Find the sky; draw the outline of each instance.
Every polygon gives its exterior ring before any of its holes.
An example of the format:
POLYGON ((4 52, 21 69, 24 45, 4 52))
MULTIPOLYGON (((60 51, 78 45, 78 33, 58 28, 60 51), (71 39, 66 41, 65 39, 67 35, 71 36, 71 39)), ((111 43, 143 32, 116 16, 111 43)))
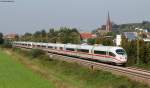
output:
POLYGON ((117 24, 132 23, 142 22, 144 20, 150 21, 150 10, 149 12, 150 4, 150 0, 13 0, 16 2, 0 2, 0 32, 2 32, 5 34, 11 33, 15 33, 22 34, 26 32, 30 32, 32 33, 38 30, 40 30, 44 29, 48 31, 50 28, 54 28, 57 30, 61 27, 77 28, 79 31, 84 32, 88 31, 88 32, 97 28, 106 23, 108 11, 109 11, 110 15, 112 21, 117 24))

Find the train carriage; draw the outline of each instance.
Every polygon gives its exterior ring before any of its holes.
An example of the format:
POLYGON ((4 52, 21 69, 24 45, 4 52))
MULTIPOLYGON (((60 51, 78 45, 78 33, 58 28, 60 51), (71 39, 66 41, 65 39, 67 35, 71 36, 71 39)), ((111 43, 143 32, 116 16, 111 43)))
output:
POLYGON ((87 58, 90 58, 91 60, 92 56, 92 52, 91 52, 93 48, 93 46, 89 45, 79 45, 77 48, 77 55, 80 57, 89 59, 87 58))
POLYGON ((127 59, 127 56, 125 52, 123 49, 124 48, 113 46, 98 46, 94 48, 93 53, 93 58, 97 60, 104 61, 102 62, 107 62, 119 64, 123 64, 126 63, 127 59), (117 53, 117 52, 115 51, 120 50, 124 51, 124 53, 122 53, 122 55, 117 53))
POLYGON ((70 44, 66 44, 65 47, 65 54, 69 55, 70 56, 77 56, 77 49, 76 49, 78 45, 70 44))
POLYGON ((65 44, 56 44, 55 48, 56 47, 58 48, 56 49, 55 49, 57 53, 61 54, 65 54, 67 53, 63 51, 65 51, 65 44))

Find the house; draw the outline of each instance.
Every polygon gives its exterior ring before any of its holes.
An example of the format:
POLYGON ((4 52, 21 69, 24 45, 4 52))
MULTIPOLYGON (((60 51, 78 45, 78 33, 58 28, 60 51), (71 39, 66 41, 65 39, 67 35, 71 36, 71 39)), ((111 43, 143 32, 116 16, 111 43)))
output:
POLYGON ((4 36, 4 39, 12 41, 17 39, 18 37, 18 35, 16 34, 8 34, 4 36))
POLYGON ((125 37, 129 40, 132 41, 132 40, 136 40, 137 36, 137 33, 135 32, 124 32, 125 37))
POLYGON ((84 33, 80 33, 80 36, 83 42, 87 42, 88 39, 96 38, 97 36, 95 34, 91 34, 91 33, 86 32, 84 33))

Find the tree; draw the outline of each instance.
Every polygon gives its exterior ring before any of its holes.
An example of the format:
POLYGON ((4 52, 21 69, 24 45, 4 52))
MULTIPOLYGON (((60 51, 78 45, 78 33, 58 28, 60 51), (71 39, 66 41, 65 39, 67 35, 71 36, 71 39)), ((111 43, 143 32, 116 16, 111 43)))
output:
POLYGON ((140 52, 141 52, 140 55, 141 56, 140 59, 142 63, 147 64, 150 62, 150 48, 149 50, 150 44, 144 44, 141 49, 140 52))
POLYGON ((60 28, 60 30, 57 30, 57 31, 52 28, 48 30, 50 31, 47 33, 44 29, 40 31, 36 31, 36 32, 32 34, 30 33, 25 33, 20 39, 24 41, 28 41, 41 42, 46 42, 57 43, 55 42, 64 43, 68 43, 79 44, 81 41, 80 34, 76 28, 71 28, 73 29, 69 28, 64 27, 60 28))
POLYGON ((36 31, 33 35, 33 41, 37 42, 41 42, 41 32, 40 31, 36 31))
POLYGON ((57 37, 58 32, 56 31, 52 28, 50 29, 49 30, 49 31, 47 35, 48 37, 48 42, 55 43, 56 43, 57 37))
POLYGON ((32 34, 30 33, 26 33, 22 36, 22 40, 25 41, 31 41, 32 39, 32 34))
POLYGON ((71 28, 62 27, 62 29, 61 27, 59 31, 57 31, 57 36, 56 34, 57 39, 56 37, 56 42, 62 43, 66 44, 67 43, 79 44, 81 40, 80 37, 80 35, 76 28, 70 29, 71 28))
POLYGON ((4 41, 3 37, 3 33, 0 33, 0 43, 1 45, 4 41))
POLYGON ((45 30, 43 30, 45 29, 41 30, 41 36, 40 34, 41 40, 41 42, 47 42, 47 34, 45 30))
POLYGON ((70 36, 71 43, 75 44, 79 44, 81 41, 80 34, 76 31, 72 30, 72 32, 70 34, 71 38, 70 36))
POLYGON ((107 38, 109 39, 105 38, 104 38, 102 44, 106 46, 113 46, 113 42, 112 39, 107 38))
POLYGON ((96 43, 96 39, 94 39, 96 38, 92 39, 91 38, 87 40, 87 43, 91 45, 92 45, 96 43))
POLYGON ((105 35, 108 36, 112 36, 114 38, 116 34, 113 32, 109 32, 105 35))
POLYGON ((43 28, 43 30, 41 30, 41 35, 43 38, 46 37, 46 32, 43 28))

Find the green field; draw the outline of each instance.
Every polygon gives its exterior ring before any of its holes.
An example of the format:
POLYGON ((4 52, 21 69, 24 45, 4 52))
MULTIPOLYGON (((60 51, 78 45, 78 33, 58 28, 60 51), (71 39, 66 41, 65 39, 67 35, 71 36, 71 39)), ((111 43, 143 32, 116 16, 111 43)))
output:
POLYGON ((0 49, 0 88, 54 88, 54 86, 48 81, 44 79, 39 75, 33 72, 29 69, 25 67, 25 66, 14 60, 9 55, 5 53, 0 49))

